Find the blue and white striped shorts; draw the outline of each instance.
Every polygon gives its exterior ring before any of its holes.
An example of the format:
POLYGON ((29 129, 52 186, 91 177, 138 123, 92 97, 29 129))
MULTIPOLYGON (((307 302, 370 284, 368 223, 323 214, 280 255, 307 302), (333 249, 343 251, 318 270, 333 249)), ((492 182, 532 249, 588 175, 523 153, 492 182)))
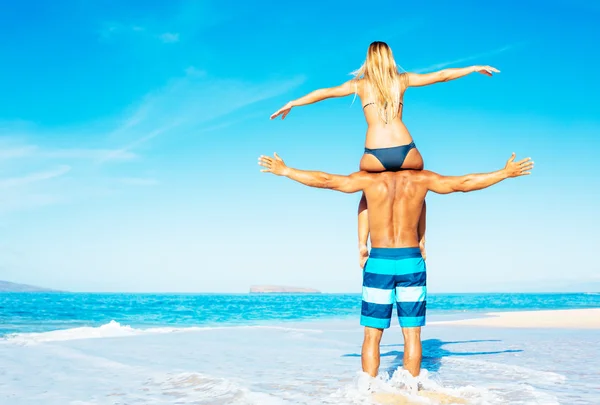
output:
POLYGON ((372 248, 368 259, 364 267, 361 317, 361 325, 374 328, 386 329, 390 327, 394 301, 396 304, 400 327, 419 327, 425 325, 427 287, 426 289, 426 267, 419 248, 372 248))

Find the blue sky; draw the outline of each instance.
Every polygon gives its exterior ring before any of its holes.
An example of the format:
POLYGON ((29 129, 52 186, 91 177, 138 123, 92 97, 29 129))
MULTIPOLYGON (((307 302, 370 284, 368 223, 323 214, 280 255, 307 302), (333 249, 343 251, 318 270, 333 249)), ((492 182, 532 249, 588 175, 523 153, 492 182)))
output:
POLYGON ((364 2, 247 3, 175 1, 161 3, 69 0, 50 5, 29 1, 6 3, 0 16, 0 93, 0 279, 77 291, 154 291, 245 292, 251 284, 267 283, 313 287, 332 292, 359 292, 362 274, 356 264, 356 207, 360 196, 306 188, 283 179, 259 173, 256 156, 276 151, 292 166, 347 174, 357 169, 367 128, 358 103, 347 97, 293 110, 285 121, 269 121, 269 115, 289 100, 321 87, 338 85, 363 62, 370 41, 387 40, 404 70, 421 72, 487 63, 502 70, 495 78, 475 74, 457 81, 406 91, 404 119, 430 170, 451 175, 500 169, 511 152, 536 160, 535 174, 472 194, 428 197, 428 263, 430 291, 503 291, 559 290, 600 280, 597 258, 599 218, 600 82, 597 78, 600 5, 591 1, 555 1, 523 4, 467 2, 430 2, 426 8, 411 3, 383 2, 369 9, 364 2))

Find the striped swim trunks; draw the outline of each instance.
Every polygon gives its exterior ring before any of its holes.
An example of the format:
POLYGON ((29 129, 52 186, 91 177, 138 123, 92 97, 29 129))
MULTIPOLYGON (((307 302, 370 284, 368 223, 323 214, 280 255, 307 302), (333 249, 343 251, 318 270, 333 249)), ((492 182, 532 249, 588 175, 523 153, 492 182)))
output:
POLYGON ((386 329, 390 327, 394 301, 396 304, 400 327, 419 327, 425 325, 426 305, 426 266, 421 254, 420 248, 410 248, 372 248, 368 259, 364 267, 361 317, 361 325, 374 328, 386 329))

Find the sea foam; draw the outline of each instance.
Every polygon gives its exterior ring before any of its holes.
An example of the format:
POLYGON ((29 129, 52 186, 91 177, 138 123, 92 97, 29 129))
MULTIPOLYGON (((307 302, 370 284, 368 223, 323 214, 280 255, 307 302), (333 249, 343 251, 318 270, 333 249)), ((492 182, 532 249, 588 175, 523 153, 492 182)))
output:
POLYGON ((122 325, 118 322, 112 320, 108 323, 97 327, 81 327, 34 333, 19 333, 6 335, 0 341, 11 343, 25 345, 50 342, 89 339, 127 337, 144 335, 193 332, 230 329, 269 329, 278 330, 291 333, 322 333, 322 330, 262 325, 218 326, 213 327, 209 326, 198 327, 194 326, 186 327, 166 327, 144 328, 135 328, 128 325, 122 325))

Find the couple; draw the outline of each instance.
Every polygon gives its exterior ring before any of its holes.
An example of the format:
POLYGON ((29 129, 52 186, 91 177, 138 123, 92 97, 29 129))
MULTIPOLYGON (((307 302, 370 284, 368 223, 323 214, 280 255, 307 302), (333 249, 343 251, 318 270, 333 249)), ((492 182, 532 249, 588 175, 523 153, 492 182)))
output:
POLYGON ((534 165, 530 158, 516 161, 513 153, 503 169, 489 173, 460 176, 443 176, 423 169, 423 160, 401 118, 403 93, 409 87, 421 86, 459 78, 473 72, 478 72, 490 75, 498 70, 488 66, 476 66, 460 69, 448 69, 428 74, 398 73, 390 48, 384 42, 373 42, 369 47, 365 63, 355 74, 355 78, 335 88, 316 90, 301 98, 291 102, 272 115, 272 119, 280 115, 285 118, 293 107, 309 104, 329 98, 357 94, 363 102, 363 109, 368 125, 365 152, 360 164, 360 171, 347 176, 295 169, 287 166, 277 154, 273 157, 261 156, 258 163, 265 168, 261 171, 284 176, 308 186, 331 189, 347 193, 363 192, 359 208, 359 248, 361 264, 364 268, 361 323, 365 328, 361 359, 363 371, 377 377, 380 361, 379 351, 383 330, 389 327, 395 301, 405 343, 403 366, 414 376, 419 376, 421 361, 421 326, 425 326, 426 298, 426 268, 424 260, 425 198, 428 191, 441 194, 479 190, 495 184, 505 179, 529 174, 534 165), (366 250, 369 233, 371 238, 371 251, 366 250))

